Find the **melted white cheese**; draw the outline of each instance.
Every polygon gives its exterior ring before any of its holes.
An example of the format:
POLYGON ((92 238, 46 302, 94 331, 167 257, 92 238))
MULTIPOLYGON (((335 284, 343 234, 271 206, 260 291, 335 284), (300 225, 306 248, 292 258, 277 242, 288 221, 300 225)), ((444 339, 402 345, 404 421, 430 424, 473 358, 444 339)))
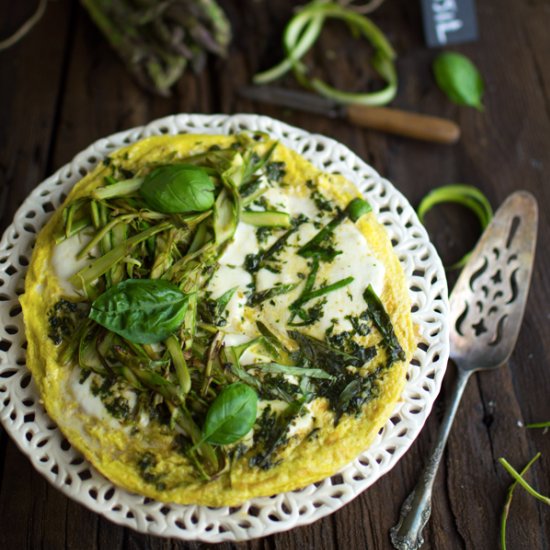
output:
POLYGON ((282 189, 273 187, 269 189, 262 195, 275 209, 283 211, 293 216, 303 214, 311 218, 315 218, 319 217, 320 213, 312 199, 308 197, 301 197, 284 192, 282 189))
POLYGON ((340 330, 348 330, 352 329, 351 323, 344 317, 358 315, 366 309, 366 303, 363 298, 363 294, 366 288, 371 285, 376 294, 380 295, 384 285, 384 267, 371 253, 363 235, 351 221, 345 221, 334 232, 336 249, 342 252, 330 263, 321 263, 317 278, 318 281, 326 280, 327 285, 352 276, 354 281, 342 288, 334 291, 326 295, 326 304, 323 309, 324 315, 315 326, 316 331, 323 334, 331 323, 333 319, 337 319, 337 325, 340 330))
MULTIPOLYGON (((321 262, 315 285, 314 290, 324 285, 329 285, 352 276, 354 281, 344 287, 326 294, 324 298, 314 299, 303 305, 311 307, 321 299, 326 300, 321 318, 306 329, 308 333, 322 339, 326 331, 333 323, 338 331, 351 329, 352 327, 346 316, 359 314, 367 308, 362 294, 370 283, 377 294, 382 293, 384 282, 384 267, 371 253, 364 236, 352 222, 347 220, 335 229, 333 245, 335 249, 341 252, 332 262, 321 262)), ((308 262, 297 254, 297 249, 311 239, 320 230, 311 223, 305 223, 289 241, 287 246, 278 256, 281 268, 280 274, 263 268, 258 272, 256 280, 258 291, 265 290, 278 284, 301 283, 292 291, 263 303, 261 316, 280 331, 284 331, 290 319, 289 305, 298 298, 303 288, 303 279, 309 272, 308 262)))
POLYGON ((252 276, 243 267, 246 256, 258 252, 258 244, 254 227, 248 224, 240 223, 237 228, 233 240, 227 247, 220 259, 218 268, 208 283, 207 288, 212 299, 216 299, 233 288, 237 289, 228 303, 224 314, 228 323, 223 327, 223 331, 227 333, 245 334, 248 340, 254 336, 253 327, 246 319, 244 315, 248 286, 252 281, 252 276))
MULTIPOLYGON (((76 256, 92 238, 82 232, 78 233, 56 245, 53 252, 51 261, 55 273, 63 290, 69 295, 77 295, 76 288, 68 281, 72 276, 82 269, 87 266, 90 261, 88 257, 78 260, 76 256)), ((95 255, 98 251, 94 249, 90 254, 95 255)))
POLYGON ((247 255, 258 251, 258 243, 256 235, 256 227, 246 223, 241 222, 238 225, 232 241, 225 250, 220 259, 220 264, 225 265, 242 266, 247 255))
POLYGON ((69 381, 69 387, 74 396, 75 400, 79 405, 82 411, 88 416, 97 418, 101 420, 114 421, 113 417, 109 414, 99 396, 93 395, 90 388, 93 377, 91 374, 83 383, 79 382, 82 372, 79 368, 73 368, 69 381))

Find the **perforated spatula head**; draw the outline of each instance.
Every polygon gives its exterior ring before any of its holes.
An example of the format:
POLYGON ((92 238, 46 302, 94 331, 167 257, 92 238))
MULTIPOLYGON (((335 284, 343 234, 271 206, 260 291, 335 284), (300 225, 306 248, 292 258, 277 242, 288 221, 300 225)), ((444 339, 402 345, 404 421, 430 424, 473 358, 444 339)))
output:
POLYGON ((462 272, 452 292, 450 299, 451 321, 451 357, 459 368, 471 370, 494 368, 503 364, 509 357, 515 345, 524 313, 531 277, 537 234, 538 208, 535 198, 529 192, 519 191, 510 196, 497 211, 492 221, 475 248, 467 265, 462 272))

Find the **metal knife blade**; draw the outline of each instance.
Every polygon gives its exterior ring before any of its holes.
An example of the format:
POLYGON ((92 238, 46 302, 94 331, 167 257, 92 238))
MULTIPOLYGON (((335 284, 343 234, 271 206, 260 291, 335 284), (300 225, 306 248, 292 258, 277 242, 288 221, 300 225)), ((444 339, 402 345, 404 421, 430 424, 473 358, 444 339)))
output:
POLYGON ((306 92, 284 89, 286 88, 267 86, 247 86, 239 89, 238 92, 242 97, 253 100, 298 110, 310 112, 332 118, 345 117, 345 109, 335 102, 320 96, 306 92))

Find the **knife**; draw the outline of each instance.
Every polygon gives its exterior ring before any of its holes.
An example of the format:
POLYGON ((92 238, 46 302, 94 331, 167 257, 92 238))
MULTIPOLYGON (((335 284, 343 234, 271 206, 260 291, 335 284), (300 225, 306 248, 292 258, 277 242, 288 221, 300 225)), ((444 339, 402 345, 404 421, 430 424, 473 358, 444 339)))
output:
POLYGON ((249 86, 240 88, 237 92, 244 98, 322 115, 331 118, 343 118, 355 125, 415 139, 445 144, 452 144, 457 142, 460 136, 460 127, 455 123, 447 119, 390 108, 372 107, 354 104, 342 105, 329 99, 310 93, 277 87, 263 86, 249 86))

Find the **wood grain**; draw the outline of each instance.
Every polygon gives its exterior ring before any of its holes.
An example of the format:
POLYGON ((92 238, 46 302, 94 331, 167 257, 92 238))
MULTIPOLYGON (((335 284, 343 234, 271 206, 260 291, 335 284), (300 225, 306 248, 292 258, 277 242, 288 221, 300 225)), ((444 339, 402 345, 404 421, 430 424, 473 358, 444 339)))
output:
MULTIPOLYGON (((496 460, 503 455, 519 469, 539 450, 544 454, 528 477, 541 492, 550 494, 550 435, 522 427, 526 422, 550 420, 550 343, 547 336, 550 313, 549 256, 545 248, 550 239, 550 190, 547 173, 550 168, 550 11, 547 0, 478 2, 480 41, 455 48, 475 60, 485 78, 487 87, 484 113, 450 104, 434 84, 430 69, 435 53, 423 46, 419 3, 400 0, 385 3, 373 17, 397 48, 400 89, 392 106, 456 120, 462 129, 461 142, 451 147, 416 142, 354 127, 344 122, 252 103, 236 96, 237 87, 249 83, 253 73, 273 65, 281 56, 280 35, 295 3, 288 0, 226 0, 222 2, 233 23, 235 37, 227 60, 211 59, 203 75, 185 74, 170 99, 156 98, 138 88, 78 4, 61 0, 49 3, 45 18, 21 44, 0 55, 0 185, 8 190, 6 212, 1 222, 3 229, 27 193, 49 173, 71 159, 73 155, 99 137, 176 112, 259 112, 342 141, 394 183, 414 205, 434 186, 464 181, 482 188, 495 207, 513 190, 524 188, 535 194, 541 207, 540 235, 529 303, 516 350, 508 364, 500 370, 473 377, 465 393, 434 490, 434 512, 425 533, 427 549, 490 549, 498 547, 498 521, 510 478, 496 460)), ((0 429, 0 549, 36 549, 204 549, 209 545, 146 536, 113 524, 63 496, 34 471, 29 462, 0 429)), ((421 435, 397 467, 340 511, 311 525, 252 542, 217 545, 220 549, 276 550, 315 548, 390 549, 388 530, 395 523, 401 503, 413 486, 436 431, 449 379, 421 435)), ((351 38, 341 24, 330 24, 308 58, 319 75, 332 84, 351 91, 362 88, 372 74, 368 69, 369 47, 351 38)), ((550 549, 550 512, 518 489, 512 506, 508 535, 509 548, 550 549)), ((441 208, 429 215, 428 228, 447 262, 459 257, 477 237, 476 221, 459 208, 441 208)), ((33 9, 33 2, 12 2, 0 1, 0 34, 4 36, 33 9)), ((284 77, 283 85, 296 86, 291 77, 284 77)))

